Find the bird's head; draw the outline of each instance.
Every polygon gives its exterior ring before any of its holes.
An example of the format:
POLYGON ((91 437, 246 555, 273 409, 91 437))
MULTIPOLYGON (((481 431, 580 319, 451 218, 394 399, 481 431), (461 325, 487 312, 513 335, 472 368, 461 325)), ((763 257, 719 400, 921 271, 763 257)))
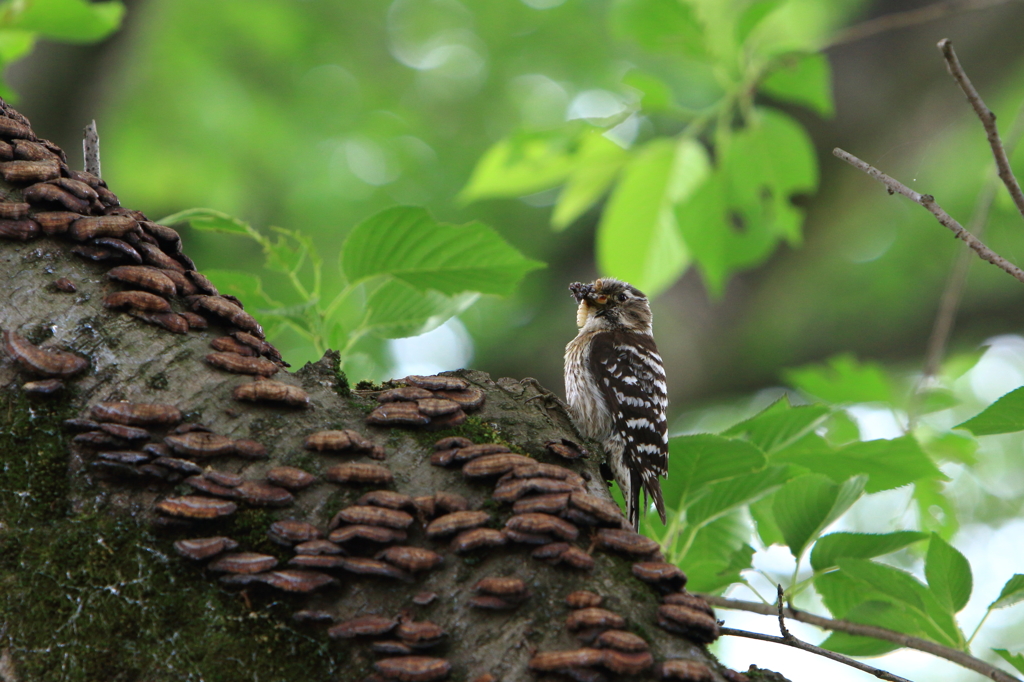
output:
POLYGON ((589 284, 578 282, 570 284, 569 290, 578 304, 577 323, 580 328, 589 327, 596 330, 605 329, 620 329, 651 334, 652 313, 647 299, 643 293, 628 283, 612 278, 601 278, 589 284))

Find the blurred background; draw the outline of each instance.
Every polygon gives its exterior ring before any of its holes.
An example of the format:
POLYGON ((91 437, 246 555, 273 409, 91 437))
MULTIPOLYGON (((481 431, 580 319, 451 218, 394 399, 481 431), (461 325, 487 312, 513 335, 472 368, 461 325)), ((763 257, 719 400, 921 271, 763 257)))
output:
MULTIPOLYGON (((549 263, 547 269, 532 273, 512 300, 485 299, 440 333, 438 356, 416 351, 425 343, 402 342, 374 373, 402 376, 413 361, 445 370, 464 363, 499 376, 533 376, 557 391, 561 383, 562 349, 576 332, 567 283, 595 278, 594 231, 601 207, 590 210, 561 234, 549 228, 553 194, 461 204, 455 200, 484 151, 515 130, 555 128, 597 92, 619 93, 633 50, 609 35, 606 2, 401 0, 386 2, 129 0, 122 29, 100 44, 79 46, 44 41, 6 72, 20 111, 80 163, 81 129, 94 117, 100 124, 104 175, 125 204, 156 218, 199 205, 228 212, 264 230, 271 224, 304 231, 330 255, 356 222, 394 203, 422 205, 446 222, 482 219, 530 257, 549 263)), ((949 212, 966 223, 990 162, 984 135, 934 47, 938 39, 949 36, 986 101, 1008 127, 1024 94, 1021 2, 990 2, 988 7, 827 47, 836 104, 835 118, 825 120, 800 107, 784 107, 810 130, 822 178, 817 194, 806 198, 805 245, 778 248, 764 264, 730 279, 721 298, 710 298, 697 271, 691 270, 654 302, 657 340, 669 367, 674 409, 724 398, 778 381, 780 368, 827 357, 839 350, 913 366, 922 358, 941 292, 958 245, 925 211, 900 198, 887 198, 880 187, 829 154, 839 145, 919 190, 931 192, 949 212)), ((990 335, 1016 331, 1024 318, 1020 285, 980 261, 972 264, 970 281, 952 340, 952 348, 972 348, 990 335)), ((806 0, 795 16, 819 30, 825 45, 842 27, 932 3, 806 0)), ((259 268, 262 258, 255 243, 182 229, 190 252, 200 268, 259 268)), ((997 201, 988 230, 993 247, 1012 260, 1024 259, 1024 233, 1008 201, 997 201)), ((702 89, 698 71, 688 89, 684 73, 676 89, 682 99, 702 89)), ((292 362, 316 359, 293 343, 292 362)), ((327 262, 325 277, 336 276, 334 262, 327 262)))
MULTIPOLYGON (((128 0, 122 28, 101 43, 84 46, 41 40, 28 57, 11 65, 4 74, 16 107, 81 167, 81 129, 93 118, 99 123, 104 176, 123 204, 157 218, 191 207, 208 207, 239 217, 264 231, 273 224, 308 234, 325 256, 327 285, 337 286, 336 253, 347 232, 362 219, 393 204, 422 205, 444 222, 484 221, 527 256, 549 265, 528 275, 514 297, 486 298, 426 337, 365 343, 365 379, 470 366, 498 376, 533 377, 560 394, 563 348, 576 332, 569 282, 596 278, 595 233, 603 205, 598 203, 561 233, 549 227, 558 191, 464 203, 457 199, 486 150, 514 132, 556 129, 569 119, 613 115, 628 96, 622 75, 645 58, 608 28, 609 2, 574 0, 128 0)), ((982 127, 947 73, 935 43, 950 37, 967 71, 1006 132, 1024 98, 1024 3, 1011 1, 791 0, 787 20, 818 42, 831 65, 835 115, 826 119, 800 106, 780 105, 810 132, 819 166, 819 189, 795 202, 806 211, 802 246, 781 245, 755 266, 729 278, 721 295, 710 293, 700 272, 692 268, 653 301, 656 339, 667 364, 675 431, 721 428, 765 406, 778 392, 783 370, 847 352, 909 375, 920 370, 945 283, 961 245, 926 212, 834 158, 830 150, 838 145, 936 200, 966 225, 992 168, 982 127), (885 30, 867 21, 928 6, 958 10, 885 30)), ((974 258, 949 346, 950 353, 965 353, 989 342, 990 352, 956 386, 962 411, 943 417, 947 428, 1024 381, 1024 288, 1004 273, 974 258)), ((998 592, 1008 555, 1019 560, 1020 500, 1024 487, 1020 437, 1008 436, 987 444, 987 465, 961 484, 959 546, 976 565, 976 616, 998 592)), ((263 254, 247 240, 181 229, 187 250, 201 269, 259 270, 263 254)), ((816 661, 801 678, 790 650, 754 652, 749 642, 724 642, 721 652, 733 667, 774 664, 795 679, 864 679, 858 673, 816 661)), ((1003 188, 998 189, 988 218, 985 241, 1014 263, 1024 263, 1024 225, 1003 188)), ((713 95, 707 70, 694 63, 672 75, 671 91, 683 106, 699 107, 713 95)), ((910 502, 895 499, 866 508, 848 527, 882 532, 900 524, 910 502)), ((975 680, 970 674, 913 653, 902 653, 889 666, 898 674, 975 680)), ((649 115, 616 138, 625 147, 651 136, 677 133, 682 124, 649 115)), ((851 412, 864 440, 900 433, 890 413, 851 412)), ((1018 617, 996 616, 992 646, 1021 646, 1018 617)), ((317 358, 299 340, 286 335, 276 340, 293 366, 317 358)), ((754 565, 785 573, 785 561, 763 549, 754 565)), ((1018 174, 1024 173, 1024 153, 1012 157, 1018 174)))

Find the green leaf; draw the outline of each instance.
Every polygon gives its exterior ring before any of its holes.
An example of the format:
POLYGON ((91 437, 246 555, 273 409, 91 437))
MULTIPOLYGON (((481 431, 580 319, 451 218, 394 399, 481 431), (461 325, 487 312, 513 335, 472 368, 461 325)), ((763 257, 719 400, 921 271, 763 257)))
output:
POLYGON ((828 534, 818 539, 812 550, 810 558, 811 565, 815 571, 820 571, 836 566, 839 559, 846 558, 867 559, 884 555, 896 551, 928 537, 926 533, 914 531, 898 531, 893 533, 879 534, 840 532, 828 534))
POLYGON ((742 475, 711 484, 708 492, 687 508, 686 519, 688 524, 701 525, 714 520, 738 507, 755 501, 777 489, 792 477, 789 466, 774 466, 754 473, 742 475))
POLYGON ((728 194, 724 180, 724 171, 720 168, 714 171, 688 200, 676 205, 675 218, 685 246, 699 265, 706 285, 713 295, 718 296, 722 294, 725 282, 732 271, 741 267, 733 256, 731 247, 744 250, 746 245, 737 245, 740 239, 740 231, 736 229, 727 205, 728 194))
MULTIPOLYGON (((860 657, 871 657, 885 654, 900 648, 899 644, 869 637, 853 635, 842 632, 832 632, 824 641, 819 644, 824 649, 849 656, 860 657)), ((898 612, 898 608, 890 604, 874 602, 881 608, 898 612)), ((907 619, 912 623, 913 619, 907 619)))
POLYGON ((880 365, 873 362, 859 362, 851 354, 843 354, 831 358, 824 364, 812 364, 784 371, 783 375, 787 382, 808 394, 834 404, 845 404, 879 402, 893 405, 895 392, 892 381, 880 365))
POLYGON ((307 252, 304 248, 296 248, 291 246, 284 237, 279 237, 276 243, 272 243, 266 251, 266 257, 264 267, 272 271, 284 274, 296 273, 301 267, 307 252))
POLYGON ((960 401, 951 390, 942 388, 935 388, 918 393, 915 397, 917 401, 916 412, 919 415, 923 415, 930 414, 955 407, 960 404, 960 401))
POLYGON ((203 270, 203 273, 221 293, 233 295, 252 306, 260 306, 279 307, 282 305, 270 298, 263 288, 261 279, 257 276, 247 273, 238 271, 217 269, 203 270))
POLYGON ((448 295, 469 291, 502 295, 509 295, 526 273, 545 266, 539 262, 526 258, 489 227, 477 222, 459 226, 435 222, 423 208, 393 207, 372 216, 355 227, 344 242, 341 255, 341 267, 351 284, 377 276, 390 275, 422 291, 433 289, 448 295))
POLYGON ((260 236, 249 224, 239 219, 217 210, 205 208, 192 208, 164 217, 156 222, 169 226, 189 222, 192 228, 201 231, 217 232, 251 237, 260 236))
POLYGON ((612 194, 601 218, 597 236, 597 258, 602 273, 628 281, 652 298, 671 286, 690 262, 688 252, 680 237, 671 206, 692 194, 709 172, 710 163, 703 146, 689 137, 678 141, 659 138, 642 147, 624 169, 622 177, 612 194))
POLYGON ((83 43, 94 42, 106 37, 119 28, 126 8, 121 2, 87 2, 83 0, 34 0, 21 4, 21 12, 15 12, 13 23, 8 27, 37 32, 48 39, 74 43, 83 43))
POLYGON ((736 36, 738 44, 743 44, 751 33, 760 25, 763 20, 783 3, 783 0, 755 0, 742 11, 736 23, 736 36))
POLYGON ((594 132, 583 139, 574 163, 574 168, 561 191, 552 216, 552 226, 557 230, 565 229, 583 213, 598 201, 611 185, 629 156, 625 150, 599 133, 594 132))
POLYGON ((726 140, 722 164, 728 188, 728 209, 736 217, 730 216, 729 227, 741 237, 739 244, 749 246, 770 237, 769 247, 780 237, 795 246, 801 242, 800 228, 804 215, 790 201, 795 195, 814 192, 818 183, 817 162, 813 144, 807 132, 796 120, 775 109, 760 107, 753 110, 749 119, 749 125, 726 140))
MULTIPOLYGON (((28 54, 34 46, 37 36, 36 32, 13 29, 0 28, 0 97, 10 103, 17 103, 18 99, 17 94, 7 86, 3 79, 3 74, 8 64, 21 58, 28 54)), ((0 25, 4 24, 1 16, 0 16, 0 25)))
MULTIPOLYGON (((959 635, 950 615, 937 610, 938 619, 953 630, 953 640, 940 629, 931 615, 923 610, 926 602, 936 603, 925 587, 908 574, 888 566, 849 558, 840 565, 850 564, 854 568, 815 575, 814 585, 825 605, 835 618, 884 627, 915 636, 926 637, 948 645, 959 635), (900 590, 907 594, 907 600, 901 599, 900 590), (873 584, 877 581, 883 584, 882 590, 873 584), (862 576, 859 572, 862 565, 867 565, 862 576), (888 608, 878 603, 888 603, 888 608), (915 599, 915 594, 922 598, 915 599)), ((849 642, 843 638, 831 642, 839 646, 856 646, 866 652, 874 646, 868 639, 849 642)))
POLYGON ((759 88, 761 92, 778 100, 804 106, 825 118, 831 118, 835 114, 831 83, 831 71, 827 56, 819 52, 814 53, 787 55, 781 58, 779 67, 762 81, 759 88))
POLYGON ((764 468, 767 462, 765 455, 749 443, 708 434, 680 436, 670 439, 670 473, 663 486, 665 500, 673 507, 686 506, 691 502, 694 492, 713 482, 755 472, 764 468))
POLYGON ((849 613, 860 604, 870 601, 885 600, 885 595, 864 587, 847 574, 838 571, 816 574, 813 579, 815 589, 821 597, 824 605, 835 619, 846 619, 849 613))
POLYGON ((993 648, 992 650, 1018 671, 1024 674, 1024 655, 1020 654, 1011 654, 1008 650, 993 648))
POLYGON ((733 513, 703 527, 696 534, 688 552, 681 563, 688 577, 687 588, 694 592, 717 592, 740 580, 742 571, 750 568, 754 551, 746 541, 749 536, 749 527, 743 522, 741 514, 733 513))
POLYGON ((913 496, 918 508, 918 514, 922 530, 938 532, 943 538, 950 539, 959 528, 957 513, 957 507, 950 498, 944 494, 942 482, 931 479, 915 481, 913 496))
POLYGON ((858 425, 849 415, 846 410, 835 410, 826 421, 824 425, 825 430, 824 439, 831 446, 838 446, 845 445, 851 442, 859 440, 860 436, 860 430, 858 425))
POLYGON ((908 573, 894 567, 870 561, 858 559, 839 559, 839 566, 842 573, 863 585, 868 586, 894 603, 907 605, 918 617, 918 622, 927 637, 941 644, 959 648, 964 640, 956 625, 953 614, 941 604, 931 592, 915 578, 908 573))
POLYGON ((670 86, 661 79, 651 74, 633 68, 623 78, 623 84, 635 89, 641 93, 641 104, 644 111, 649 112, 663 112, 675 110, 674 97, 670 86))
POLYGON ((865 492, 872 493, 899 487, 922 479, 948 480, 924 452, 916 440, 909 435, 893 439, 856 442, 841 448, 831 456, 823 457, 817 452, 798 453, 791 450, 776 453, 772 458, 774 462, 785 462, 802 466, 813 472, 826 475, 838 483, 860 473, 869 477, 865 492))
POLYGON ((964 608, 969 600, 973 587, 973 579, 969 562, 961 553, 933 532, 930 541, 925 564, 925 574, 929 587, 941 605, 953 613, 957 613, 964 608))
POLYGON ((715 295, 720 294, 728 275, 733 271, 759 264, 767 258, 780 239, 795 245, 800 242, 803 212, 790 201, 794 195, 812 192, 817 186, 817 164, 814 148, 805 130, 791 118, 774 110, 758 108, 751 113, 750 125, 723 138, 716 149, 720 159, 718 166, 702 185, 676 207, 675 215, 685 243, 700 266, 707 286, 715 295))
POLYGON ((770 494, 753 503, 749 507, 749 511, 754 522, 758 536, 766 548, 776 544, 784 544, 785 540, 783 535, 774 518, 773 510, 774 494, 770 494))
POLYGON ((809 474, 791 480, 775 493, 772 511, 776 522, 793 556, 799 559, 806 547, 812 543, 822 531, 846 511, 863 494, 866 477, 858 476, 838 485, 821 475, 809 474))
POLYGON ((769 459, 773 463, 791 463, 795 464, 807 460, 814 462, 832 458, 837 450, 826 439, 814 432, 808 432, 796 440, 771 454, 769 459))
POLYGON ((284 274, 297 274, 308 256, 317 269, 321 262, 311 238, 296 230, 275 227, 271 229, 279 234, 277 241, 264 240, 265 267, 270 270, 284 274))
POLYGON ((940 374, 943 380, 947 383, 951 383, 965 374, 975 366, 985 354, 988 348, 980 348, 973 351, 956 354, 952 355, 943 362, 940 374))
MULTIPOLYGON (((926 637, 946 643, 950 641, 930 617, 919 608, 892 596, 891 590, 878 590, 870 583, 841 570, 817 575, 814 579, 814 584, 825 605, 835 618, 883 627, 914 636, 926 637)), ((881 580, 885 580, 888 575, 885 571, 895 571, 897 575, 893 579, 910 593, 918 592, 926 599, 934 600, 924 587, 911 576, 890 567, 869 562, 861 562, 871 565, 867 568, 878 567, 882 571, 881 580), (909 580, 911 585, 903 585, 903 580, 909 580)), ((832 641, 836 645, 861 647, 861 651, 870 651, 872 646, 870 638, 863 639, 859 638, 849 643, 843 638, 832 641)), ((947 625, 953 624, 951 618, 947 614, 945 620, 947 625)))
MULTIPOLYGON (((871 493, 892 489, 921 480, 949 480, 935 465, 912 436, 904 436, 896 439, 859 442, 841 448, 821 471, 839 481, 853 474, 865 474, 869 476, 866 492, 871 493)), ((807 467, 808 462, 796 462, 807 467)))
POLYGON ((621 40, 630 40, 649 50, 657 52, 672 52, 694 57, 704 56, 704 30, 692 6, 679 0, 617 0, 611 9, 609 16, 612 35, 621 40))
MULTIPOLYGON (((918 635, 922 634, 916 617, 899 606, 885 601, 868 601, 854 605, 843 619, 862 624, 878 626, 910 635, 918 635)), ((835 652, 851 656, 861 656, 865 657, 876 656, 898 649, 900 645, 889 641, 839 632, 832 632, 820 646, 835 652)))
POLYGON ((974 438, 954 432, 947 432, 927 440, 922 439, 922 448, 933 460, 957 462, 971 466, 977 463, 978 442, 974 438))
POLYGON ((830 412, 829 408, 819 405, 791 407, 788 395, 785 395, 754 416, 731 427, 721 434, 727 436, 744 436, 766 453, 770 453, 789 444, 822 422, 830 412))
POLYGON ((553 188, 561 184, 575 168, 575 128, 571 133, 566 130, 538 132, 522 132, 497 142, 478 161, 470 179, 459 195, 458 200, 464 204, 487 198, 509 198, 522 196, 553 188))
POLYGON ((321 259, 314 246, 311 238, 300 231, 277 227, 270 228, 279 235, 276 241, 263 235, 248 223, 238 218, 214 209, 200 208, 192 208, 165 217, 157 222, 166 225, 173 225, 187 222, 197 231, 221 233, 248 237, 262 246, 265 257, 264 267, 271 271, 288 275, 297 274, 308 257, 314 268, 318 270, 321 264, 321 259))
POLYGON ((30 52, 35 43, 36 37, 35 32, 31 31, 4 28, 0 30, 0 63, 6 64, 21 58, 30 52))
POLYGON ((857 582, 863 583, 896 603, 904 603, 923 613, 926 609, 927 588, 910 574, 894 567, 861 559, 840 559, 839 564, 842 573, 857 582))
POLYGON ((366 331, 382 338, 398 338, 415 336, 431 331, 470 306, 478 299, 478 294, 463 294, 451 297, 432 291, 422 292, 401 281, 391 280, 376 288, 369 297, 367 305, 368 313, 365 324, 354 332, 366 331))
POLYGON ((990 604, 989 609, 996 609, 1010 607, 1023 600, 1024 600, 1024 574, 1014 574, 1007 582, 1002 589, 1000 594, 995 601, 990 604))
POLYGON ((1024 430, 1024 386, 1004 395, 978 415, 954 427, 967 429, 976 436, 1015 432, 1024 430))

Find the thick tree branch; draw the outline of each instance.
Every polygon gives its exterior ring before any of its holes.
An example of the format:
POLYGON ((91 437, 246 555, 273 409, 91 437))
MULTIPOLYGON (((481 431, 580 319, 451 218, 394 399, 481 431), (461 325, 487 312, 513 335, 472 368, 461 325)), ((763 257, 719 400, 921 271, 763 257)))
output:
MULTIPOLYGON (((826 618, 788 608, 784 610, 786 617, 824 629, 888 641, 904 647, 923 651, 952 662, 983 675, 997 682, 1020 682, 1019 679, 999 669, 964 652, 940 645, 933 642, 880 627, 826 618)), ((713 595, 702 595, 711 605, 766 615, 775 616, 777 613, 774 605, 732 599, 713 595)), ((722 634, 733 634, 741 636, 742 631, 733 631, 722 627, 722 634)))
POLYGON ((943 55, 948 70, 963 92, 982 123, 996 163, 999 177, 1007 188, 1019 212, 1024 216, 1024 194, 1011 169, 1006 151, 999 135, 995 122, 996 116, 985 104, 963 69, 949 39, 942 39, 937 45, 943 55))
POLYGON ((73 176, 60 151, 36 142, 27 121, 0 100, 0 139, 27 140, 42 160, 6 162, 0 185, 0 326, 7 333, 0 358, 0 682, 16 663, 21 679, 51 679, 53 669, 77 679, 182 677, 234 679, 240 665, 261 679, 371 679, 443 679, 528 679, 535 652, 580 661, 576 623, 642 629, 646 647, 642 654, 585 648, 582 666, 642 672, 671 660, 704 679, 724 682, 728 673, 699 646, 715 635, 705 621, 699 637, 688 638, 687 608, 664 617, 659 593, 630 572, 630 565, 657 552, 653 541, 602 526, 620 525, 595 456, 567 459, 547 446, 577 438, 565 413, 526 401, 536 392, 517 381, 468 370, 427 384, 458 389, 444 393, 471 414, 424 423, 425 411, 380 410, 383 391, 350 391, 334 351, 292 374, 245 349, 274 356, 256 337, 257 323, 193 269, 174 231, 120 206, 109 189, 87 175, 63 201, 80 211, 62 225, 27 190, 30 182, 73 176), (561 491, 565 506, 523 513, 511 505, 547 490, 561 491), (114 252, 151 264, 141 279, 111 278, 114 252), (608 610, 579 614, 563 600, 585 585, 608 610), (24 387, 39 374, 68 374, 56 393, 24 387), (124 238, 116 248, 82 243, 101 228, 124 238), (130 315, 107 306, 118 299, 144 303, 130 315), (512 468, 530 478, 506 478, 499 497, 495 478, 512 468), (295 545, 327 536, 337 542, 317 543, 307 555, 295 545), (71 377, 72 353, 89 364, 71 377), (277 373, 265 383, 239 372, 277 373), (83 186, 95 197, 79 208, 83 186), (543 559, 533 554, 540 540, 546 546, 543 559), (435 450, 442 435, 452 447, 435 450), (463 438, 485 447, 469 451, 463 438))
POLYGON ((832 153, 837 157, 882 183, 890 194, 898 193, 921 205, 934 215, 938 222, 952 231, 956 237, 962 240, 984 260, 998 267, 1017 279, 1024 284, 1024 271, 993 251, 966 229, 939 206, 932 195, 918 193, 855 156, 839 148, 835 148, 832 153))

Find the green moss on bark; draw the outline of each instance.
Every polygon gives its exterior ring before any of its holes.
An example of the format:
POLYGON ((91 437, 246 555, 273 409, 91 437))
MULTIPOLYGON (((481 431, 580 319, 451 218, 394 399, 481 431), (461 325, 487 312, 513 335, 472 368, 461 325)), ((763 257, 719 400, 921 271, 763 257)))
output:
POLYGON ((67 440, 62 423, 71 413, 70 403, 71 399, 66 391, 53 396, 32 399, 19 389, 12 389, 0 401, 0 458, 0 520, 9 528, 21 527, 31 522, 63 517, 67 511, 71 485, 68 474, 67 440))
POLYGON ((414 431, 410 432, 421 445, 432 451, 434 443, 443 438, 450 437, 465 437, 477 444, 486 443, 496 443, 509 445, 492 426, 478 417, 469 416, 463 424, 457 427, 435 431, 414 431))
POLYGON ((287 606, 267 595, 252 594, 250 609, 241 595, 223 590, 199 569, 171 555, 170 541, 161 540, 135 522, 97 514, 5 533, 0 542, 0 622, 6 623, 8 644, 25 679, 40 680, 237 680, 242 669, 267 680, 328 679, 338 666, 322 636, 292 627, 287 606))
POLYGON ((351 396, 351 390, 348 378, 345 372, 341 370, 339 362, 335 368, 335 375, 336 379, 335 388, 335 392, 342 398, 347 398, 351 396))
MULTIPOLYGON (((157 536, 136 519, 102 509, 77 515, 70 509, 76 483, 68 475, 67 437, 61 425, 70 412, 70 398, 29 399, 19 391, 11 391, 0 403, 0 646, 10 648, 22 679, 38 681, 236 680, 242 677, 266 680, 329 679, 346 672, 346 666, 320 632, 293 625, 290 617, 294 602, 268 591, 241 592, 224 590, 203 569, 174 555, 171 539, 157 536)), ((261 548, 274 515, 264 510, 247 510, 231 521, 230 531, 261 548)))

